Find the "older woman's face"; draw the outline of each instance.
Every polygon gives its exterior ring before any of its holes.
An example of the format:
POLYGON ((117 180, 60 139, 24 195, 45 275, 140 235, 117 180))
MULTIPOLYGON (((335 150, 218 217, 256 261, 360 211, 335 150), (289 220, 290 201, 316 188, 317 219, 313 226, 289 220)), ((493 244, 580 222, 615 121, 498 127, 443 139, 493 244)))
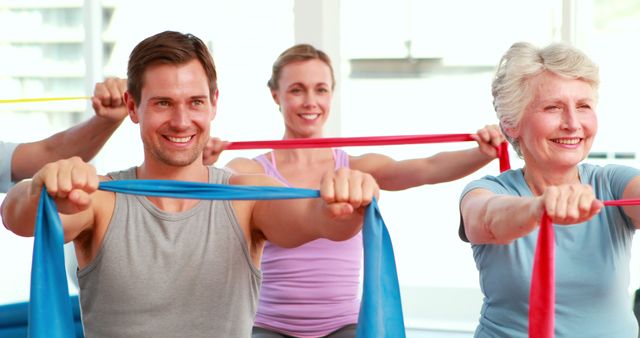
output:
POLYGON ((596 91, 590 84, 584 81, 565 78, 545 71, 531 80, 533 98, 530 104, 526 107, 514 136, 519 140, 526 164, 536 163, 538 167, 550 169, 575 166, 587 156, 592 145, 597 129, 597 120, 595 112, 596 98, 596 91))

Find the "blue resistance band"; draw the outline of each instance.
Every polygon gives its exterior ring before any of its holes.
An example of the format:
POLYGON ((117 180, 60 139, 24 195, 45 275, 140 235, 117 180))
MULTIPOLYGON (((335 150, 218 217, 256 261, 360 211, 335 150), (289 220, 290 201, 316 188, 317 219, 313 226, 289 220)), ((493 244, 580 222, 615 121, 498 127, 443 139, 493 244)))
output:
MULTIPOLYGON (((63 248, 64 241, 62 228, 55 204, 43 187, 36 220, 29 311, 29 336, 33 338, 54 337, 75 337, 74 324, 65 271, 63 248)), ((364 266, 364 281, 357 337, 361 338, 382 337, 406 337, 405 332, 399 286, 392 244, 385 224, 374 199, 366 211, 363 228, 364 266)), ((123 180, 101 182, 99 189, 103 190, 130 194, 179 198, 218 200, 255 200, 309 198, 319 197, 319 191, 299 188, 240 186, 161 180, 123 180)))

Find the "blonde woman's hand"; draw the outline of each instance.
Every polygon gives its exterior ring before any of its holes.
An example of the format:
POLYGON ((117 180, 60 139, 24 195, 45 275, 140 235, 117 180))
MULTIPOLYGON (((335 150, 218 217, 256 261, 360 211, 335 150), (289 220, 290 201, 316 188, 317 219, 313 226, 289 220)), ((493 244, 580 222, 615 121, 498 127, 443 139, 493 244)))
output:
POLYGON ((484 154, 492 158, 496 158, 498 155, 498 148, 505 139, 504 135, 503 135, 499 126, 494 124, 495 125, 487 125, 479 130, 471 136, 478 144, 478 149, 484 154))
POLYGON ((215 137, 211 137, 205 146, 203 153, 203 163, 206 165, 213 165, 218 159, 220 155, 228 146, 230 142, 226 141, 222 141, 221 139, 215 137))

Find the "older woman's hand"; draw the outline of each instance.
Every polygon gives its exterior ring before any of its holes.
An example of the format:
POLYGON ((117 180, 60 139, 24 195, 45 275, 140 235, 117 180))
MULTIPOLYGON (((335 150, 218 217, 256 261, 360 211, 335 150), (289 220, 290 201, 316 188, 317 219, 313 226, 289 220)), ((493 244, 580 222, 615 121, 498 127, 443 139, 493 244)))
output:
POLYGON ((565 184, 567 185, 551 186, 547 187, 543 194, 537 198, 537 203, 536 207, 541 217, 544 210, 555 224, 567 225, 581 223, 587 221, 600 211, 603 206, 602 202, 596 199, 592 187, 584 184, 565 184))
POLYGON ((500 145, 505 139, 505 138, 500 129, 499 126, 494 124, 495 125, 487 125, 483 128, 479 129, 476 133, 471 136, 478 144, 479 150, 484 154, 492 158, 498 157, 498 152, 497 150, 500 145))

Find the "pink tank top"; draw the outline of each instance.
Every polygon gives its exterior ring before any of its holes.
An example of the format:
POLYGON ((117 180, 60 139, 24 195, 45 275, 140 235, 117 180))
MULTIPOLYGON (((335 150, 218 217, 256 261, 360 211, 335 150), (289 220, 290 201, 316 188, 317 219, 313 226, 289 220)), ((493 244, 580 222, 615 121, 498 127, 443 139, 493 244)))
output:
MULTIPOLYGON (((357 323, 360 301, 360 273, 362 257, 362 235, 360 233, 349 240, 338 242, 323 239, 319 239, 292 249, 285 249, 267 242, 264 249, 261 268, 263 276, 258 308, 254 325, 262 328, 274 330, 293 336, 302 337, 313 337, 324 336, 346 325, 357 323)), ((264 154, 255 158, 263 167, 266 174, 273 177, 290 186, 271 161, 264 154)), ((334 149, 335 168, 349 167, 349 157, 343 150, 334 149)))

